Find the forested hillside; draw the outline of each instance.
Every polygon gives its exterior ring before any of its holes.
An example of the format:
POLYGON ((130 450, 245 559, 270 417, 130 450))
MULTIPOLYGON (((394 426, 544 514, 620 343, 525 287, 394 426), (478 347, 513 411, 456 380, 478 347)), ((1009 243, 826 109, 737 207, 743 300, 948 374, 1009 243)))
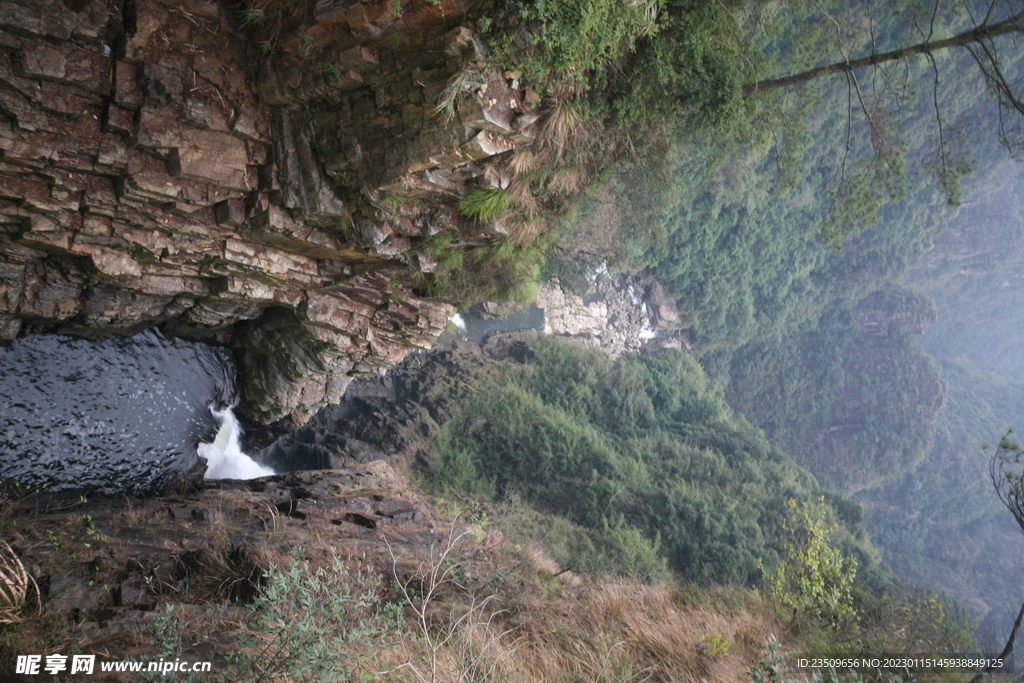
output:
POLYGON ((936 301, 937 320, 920 341, 923 348, 937 359, 948 388, 948 402, 936 425, 933 446, 920 467, 902 479, 866 494, 867 520, 888 564, 900 575, 925 584, 940 585, 970 606, 985 633, 1006 631, 1024 595, 1018 572, 1024 557, 1024 545, 1012 518, 995 497, 987 463, 992 451, 981 450, 984 444, 994 447, 1009 426, 1024 427, 1024 386, 1021 382, 1020 312, 1024 299, 1021 276, 1024 223, 1020 201, 1021 169, 1008 165, 972 192, 948 230, 937 238, 935 248, 903 279, 908 285, 927 292, 936 301))
MULTIPOLYGON (((807 500, 819 490, 814 478, 769 443, 745 419, 733 417, 722 396, 693 359, 676 351, 613 361, 604 352, 542 337, 531 344, 529 363, 482 364, 469 378, 470 385, 460 390, 458 409, 432 441, 429 478, 441 491, 469 491, 495 501, 513 495, 544 511, 558 515, 583 528, 594 547, 554 548, 556 559, 572 567, 604 568, 651 578, 664 575, 664 561, 681 576, 695 580, 754 585, 760 580, 759 559, 773 567, 785 545, 782 524, 787 499, 807 500)), ((853 544, 865 570, 870 572, 871 554, 866 545, 853 544)), ((848 534, 865 539, 851 518, 848 534)))
POLYGON ((994 445, 1010 423, 1019 423, 1024 412, 1024 387, 1018 379, 984 369, 965 361, 945 361, 941 369, 949 387, 949 399, 934 432, 934 443, 921 466, 892 484, 865 492, 866 522, 886 562, 899 576, 916 583, 940 587, 966 604, 980 624, 980 633, 1003 639, 1024 597, 1020 576, 1020 567, 1024 559, 1024 542, 1010 515, 995 496, 989 479, 988 454, 981 449, 984 442, 994 445))
POLYGON ((551 572, 594 578, 610 572, 649 581, 683 580, 695 591, 717 584, 760 587, 773 604, 782 606, 794 637, 808 637, 830 652, 884 651, 890 648, 967 648, 971 630, 963 612, 934 593, 902 584, 881 564, 862 524, 862 507, 843 496, 824 492, 812 476, 766 440, 760 431, 728 408, 720 388, 708 378, 691 356, 676 351, 612 360, 604 352, 542 335, 501 348, 485 344, 485 353, 458 351, 432 356, 401 382, 427 389, 417 394, 420 404, 395 407, 420 472, 427 487, 476 522, 496 525, 515 543, 528 543, 553 560, 551 572))
POLYGON ((1022 325, 1020 313, 1024 304, 1024 176, 1018 167, 1009 163, 1000 175, 990 178, 971 193, 951 227, 936 239, 935 249, 928 253, 920 266, 908 273, 906 283, 928 292, 943 312, 934 327, 928 331, 923 341, 924 346, 937 357, 971 359, 983 367, 1012 374, 1024 367, 1024 348, 1020 344, 1022 325))
POLYGON ((855 306, 836 307, 823 314, 815 327, 747 344, 738 351, 730 367, 728 395, 733 407, 764 429, 770 439, 815 473, 830 486, 849 493, 889 482, 914 469, 926 454, 933 426, 945 400, 946 388, 936 364, 918 347, 915 337, 934 316, 934 307, 926 297, 904 290, 884 290, 868 296, 855 306))
MULTIPOLYGON (((645 230, 634 231, 627 256, 650 269, 676 296, 687 318, 697 358, 710 377, 724 386, 728 403, 828 487, 854 494, 868 506, 867 524, 899 576, 946 590, 967 601, 989 628, 1005 634, 1021 591, 1006 570, 1018 557, 989 484, 982 441, 996 442, 1007 424, 1020 420, 1017 388, 1005 378, 1024 364, 1020 343, 1022 216, 1019 174, 1006 153, 999 111, 981 86, 975 63, 965 51, 909 59, 893 69, 861 70, 857 82, 842 75, 810 81, 776 96, 765 109, 786 112, 770 135, 723 140, 678 135, 645 230), (952 187, 940 167, 955 156, 964 188, 952 187), (935 151, 940 138, 957 150, 947 160, 935 151)), ((968 20, 965 8, 945 7, 929 19, 919 6, 864 3, 778 19, 784 26, 767 45, 781 73, 850 48, 869 34, 879 48, 920 40, 924 34, 951 35, 968 20)), ((1008 73, 1017 73, 1020 51, 1001 52, 1008 73)))

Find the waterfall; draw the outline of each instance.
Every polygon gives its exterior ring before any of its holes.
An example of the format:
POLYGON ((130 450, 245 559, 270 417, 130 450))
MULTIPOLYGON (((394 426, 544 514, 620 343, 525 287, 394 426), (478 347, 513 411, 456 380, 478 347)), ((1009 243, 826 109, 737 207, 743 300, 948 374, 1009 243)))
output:
POLYGON ((130 338, 113 337, 96 342, 56 335, 35 335, 17 340, 8 348, 0 347, 0 477, 8 477, 31 489, 80 490, 86 493, 160 493, 169 483, 193 477, 206 465, 208 478, 246 478, 272 474, 244 455, 239 445, 241 429, 229 407, 237 398, 234 361, 226 350, 163 336, 155 329, 130 338))
POLYGON ((260 465, 242 451, 240 444, 242 430, 230 407, 217 410, 211 405, 210 411, 214 417, 220 421, 220 426, 214 440, 209 443, 200 443, 197 449, 197 454, 207 462, 206 479, 251 479, 275 474, 274 470, 260 465))

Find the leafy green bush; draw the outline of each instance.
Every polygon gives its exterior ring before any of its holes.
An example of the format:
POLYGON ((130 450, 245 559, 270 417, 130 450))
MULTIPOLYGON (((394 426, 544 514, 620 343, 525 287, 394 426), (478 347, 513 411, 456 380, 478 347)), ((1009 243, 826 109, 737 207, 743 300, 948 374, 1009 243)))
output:
POLYGON ((292 561, 284 567, 271 566, 267 573, 267 583, 251 606, 253 618, 247 625, 249 639, 240 656, 242 669, 261 672, 260 680, 316 681, 346 680, 365 672, 376 652, 387 645, 403 622, 401 605, 381 600, 382 584, 380 577, 352 569, 337 556, 330 567, 312 567, 308 561, 292 561))
POLYGON ((827 510, 823 495, 816 504, 805 503, 798 505, 794 498, 786 502, 789 514, 784 527, 791 537, 782 559, 771 572, 765 572, 765 581, 769 596, 795 611, 810 612, 837 627, 843 620, 855 617, 851 592, 857 568, 856 559, 844 558, 840 550, 832 545, 831 536, 838 526, 827 521, 827 510))
POLYGON ((647 0, 636 2, 625 0, 533 0, 517 2, 514 7, 523 21, 539 23, 539 29, 531 37, 531 46, 521 58, 521 63, 538 81, 543 82, 554 77, 572 83, 585 83, 591 73, 604 70, 633 50, 637 38, 657 32, 656 20, 663 4, 660 0, 647 0))
POLYGON ((437 268, 433 274, 421 273, 420 278, 427 280, 430 293, 462 303, 491 300, 496 301, 529 302, 534 300, 538 291, 541 269, 545 261, 546 242, 542 240, 526 246, 516 246, 507 235, 500 235, 477 247, 468 248, 454 244, 454 235, 447 233, 421 238, 416 247, 436 260, 437 268))

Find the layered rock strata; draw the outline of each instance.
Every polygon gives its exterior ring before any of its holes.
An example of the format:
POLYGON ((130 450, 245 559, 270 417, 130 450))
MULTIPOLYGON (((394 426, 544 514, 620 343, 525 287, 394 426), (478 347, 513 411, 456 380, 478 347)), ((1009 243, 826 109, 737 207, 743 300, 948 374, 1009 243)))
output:
POLYGON ((467 13, 459 1, 319 2, 248 33, 220 4, 199 0, 44 0, 34 3, 2 0, 0 12, 0 341, 37 331, 106 336, 160 324, 170 334, 225 343, 237 349, 242 368, 247 411, 261 422, 287 417, 301 424, 321 406, 338 400, 352 376, 392 366, 412 348, 426 348, 445 326, 450 306, 417 294, 409 270, 430 271, 432 262, 414 248, 417 237, 453 230, 463 240, 484 239, 487 228, 462 221, 453 207, 468 183, 493 181, 482 160, 530 141, 536 118, 498 71, 476 68, 494 83, 462 100, 461 117, 449 120, 429 114, 451 75, 480 57, 484 47, 462 23, 467 13))

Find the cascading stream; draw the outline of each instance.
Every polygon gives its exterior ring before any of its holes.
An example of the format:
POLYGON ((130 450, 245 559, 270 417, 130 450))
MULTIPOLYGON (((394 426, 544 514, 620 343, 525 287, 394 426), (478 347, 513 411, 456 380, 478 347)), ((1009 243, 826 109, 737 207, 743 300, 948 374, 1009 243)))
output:
POLYGON ((210 413, 220 421, 220 427, 212 443, 200 443, 197 449, 198 455, 207 461, 207 470, 204 476, 208 479, 249 479, 276 474, 274 470, 260 465, 242 451, 240 441, 242 430, 230 406, 218 411, 211 406, 210 413))

